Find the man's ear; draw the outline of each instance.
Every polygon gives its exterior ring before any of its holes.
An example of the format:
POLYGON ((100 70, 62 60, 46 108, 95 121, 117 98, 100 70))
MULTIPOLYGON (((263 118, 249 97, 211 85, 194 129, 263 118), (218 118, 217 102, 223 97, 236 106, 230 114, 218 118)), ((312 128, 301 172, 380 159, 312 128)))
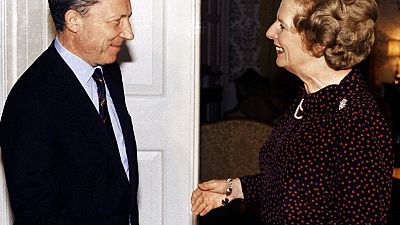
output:
POLYGON ((73 10, 68 10, 65 14, 64 18, 65 20, 65 25, 67 29, 74 33, 75 33, 80 29, 82 21, 82 17, 77 11, 73 10))

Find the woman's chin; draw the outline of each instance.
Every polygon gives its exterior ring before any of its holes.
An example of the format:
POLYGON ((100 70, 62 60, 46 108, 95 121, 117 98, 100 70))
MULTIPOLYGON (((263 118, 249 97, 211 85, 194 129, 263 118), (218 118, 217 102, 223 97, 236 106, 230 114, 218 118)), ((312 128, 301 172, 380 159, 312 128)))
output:
POLYGON ((278 58, 277 57, 276 64, 277 66, 282 68, 285 67, 286 63, 285 63, 281 60, 278 58))

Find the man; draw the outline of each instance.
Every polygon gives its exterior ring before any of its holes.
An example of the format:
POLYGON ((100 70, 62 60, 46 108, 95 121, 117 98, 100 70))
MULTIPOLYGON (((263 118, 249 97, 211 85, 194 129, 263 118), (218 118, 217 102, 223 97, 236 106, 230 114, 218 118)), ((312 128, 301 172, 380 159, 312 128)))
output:
POLYGON ((0 124, 0 143, 11 205, 15 218, 15 225, 138 225, 137 191, 138 185, 138 175, 136 146, 131 119, 126 107, 120 69, 116 62, 117 55, 125 41, 133 39, 129 18, 132 14, 130 0, 49 0, 50 11, 58 32, 57 36, 51 45, 27 70, 16 83, 7 99, 0 124))

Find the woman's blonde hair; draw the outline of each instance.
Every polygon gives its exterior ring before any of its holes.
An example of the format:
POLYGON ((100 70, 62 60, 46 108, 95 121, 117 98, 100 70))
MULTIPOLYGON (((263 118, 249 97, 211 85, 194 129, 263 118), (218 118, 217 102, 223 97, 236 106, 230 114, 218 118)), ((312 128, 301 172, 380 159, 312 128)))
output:
POLYGON ((374 41, 374 25, 378 16, 378 7, 375 0, 294 0, 304 7, 304 11, 295 17, 294 21, 294 25, 297 30, 302 36, 306 49, 311 52, 314 56, 319 57, 324 56, 327 63, 330 67, 336 70, 349 69, 360 62, 368 56, 374 41))

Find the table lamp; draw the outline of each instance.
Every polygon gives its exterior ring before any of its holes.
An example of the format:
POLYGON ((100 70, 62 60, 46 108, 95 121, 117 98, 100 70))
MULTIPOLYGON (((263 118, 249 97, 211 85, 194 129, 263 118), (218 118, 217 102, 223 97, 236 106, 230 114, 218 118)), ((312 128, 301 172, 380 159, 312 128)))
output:
POLYGON ((400 84, 400 74, 399 70, 400 52, 400 40, 389 40, 388 43, 388 56, 391 57, 395 57, 396 59, 396 64, 395 77, 394 84, 400 84))

